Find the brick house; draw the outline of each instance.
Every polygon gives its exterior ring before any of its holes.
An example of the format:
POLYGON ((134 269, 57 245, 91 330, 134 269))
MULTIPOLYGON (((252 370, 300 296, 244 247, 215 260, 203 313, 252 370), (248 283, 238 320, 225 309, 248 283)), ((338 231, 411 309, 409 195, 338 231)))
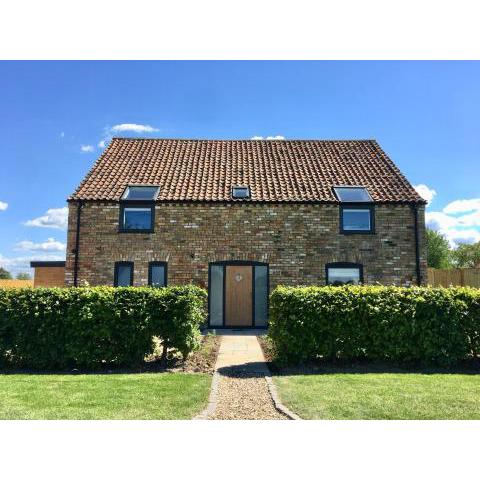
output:
POLYGON ((209 326, 266 326, 269 290, 280 284, 289 285, 356 283, 405 285, 422 284, 426 281, 424 201, 374 140, 335 141, 299 140, 287 141, 191 140, 114 138, 69 200, 68 238, 65 285, 156 285, 193 283, 209 289, 209 326))

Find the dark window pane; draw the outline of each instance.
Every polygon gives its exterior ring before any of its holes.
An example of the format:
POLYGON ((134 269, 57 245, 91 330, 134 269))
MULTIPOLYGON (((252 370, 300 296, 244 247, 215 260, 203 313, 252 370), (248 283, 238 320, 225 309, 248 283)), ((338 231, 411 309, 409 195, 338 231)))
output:
POLYGON ((157 186, 132 186, 128 187, 122 199, 135 200, 153 200, 155 199, 158 188, 157 186))
POLYGON ((249 187, 233 187, 233 198, 247 198, 250 196, 250 192, 249 187))
POLYGON ((151 230, 151 208, 139 208, 129 207, 124 209, 124 215, 123 228, 127 230, 151 230))
POLYGON ((130 265, 118 265, 117 270, 117 286, 130 286, 131 284, 131 278, 132 266, 130 265))
POLYGON ((163 287, 166 285, 165 278, 165 267, 162 265, 153 265, 151 266, 150 277, 150 285, 154 286, 155 287, 163 287))
POLYGON ((331 285, 359 284, 360 280, 360 271, 358 267, 347 268, 343 268, 329 267, 328 270, 328 283, 331 285))
POLYGON ((268 271, 267 266, 254 266, 255 278, 255 326, 267 326, 268 308, 268 271))
POLYGON ((372 199, 369 194, 366 188, 360 187, 334 187, 334 190, 339 201, 344 202, 372 202, 372 199))
POLYGON ((210 269, 210 326, 223 326, 223 276, 224 270, 223 265, 212 265, 210 269))
POLYGON ((353 230, 368 231, 371 229, 370 222, 370 209, 343 209, 343 230, 353 230))

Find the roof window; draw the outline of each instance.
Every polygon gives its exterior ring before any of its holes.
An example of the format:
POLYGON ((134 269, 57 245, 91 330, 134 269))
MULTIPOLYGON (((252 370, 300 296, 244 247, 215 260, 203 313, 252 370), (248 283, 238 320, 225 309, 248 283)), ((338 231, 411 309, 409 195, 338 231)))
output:
POLYGON ((373 202, 373 201, 368 191, 365 187, 349 186, 338 186, 332 187, 337 197, 340 202, 351 203, 369 203, 373 202))
POLYGON ((247 186, 236 186, 232 187, 232 197, 235 199, 241 199, 250 198, 250 188, 247 186))
POLYGON ((122 200, 155 200, 158 194, 159 190, 159 186, 128 186, 122 196, 122 200))

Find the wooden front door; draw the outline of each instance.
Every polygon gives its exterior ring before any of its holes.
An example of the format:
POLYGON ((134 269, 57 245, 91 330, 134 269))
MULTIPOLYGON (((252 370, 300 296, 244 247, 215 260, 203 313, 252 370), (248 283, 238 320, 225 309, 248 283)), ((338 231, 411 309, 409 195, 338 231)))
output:
POLYGON ((253 325, 252 312, 252 296, 253 291, 252 278, 253 267, 249 265, 226 265, 225 292, 225 326, 232 327, 249 327, 253 325))

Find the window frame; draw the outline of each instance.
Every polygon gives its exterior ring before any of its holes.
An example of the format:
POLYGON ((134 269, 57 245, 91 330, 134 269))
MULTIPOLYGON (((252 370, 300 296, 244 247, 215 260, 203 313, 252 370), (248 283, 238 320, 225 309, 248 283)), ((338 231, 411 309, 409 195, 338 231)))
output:
POLYGON ((132 184, 134 185, 127 185, 125 188, 123 193, 121 197, 121 201, 132 202, 155 202, 158 196, 160 190, 160 186, 156 185, 138 185, 132 184), (154 188, 156 189, 152 199, 130 199, 126 198, 127 193, 128 193, 130 188, 143 188, 141 187, 148 188, 154 188))
POLYGON ((155 217, 155 206, 154 202, 150 201, 131 201, 125 200, 120 203, 119 216, 119 233, 154 233, 155 217), (146 229, 129 229, 124 227, 124 212, 126 208, 150 208, 150 228, 146 229))
POLYGON ((162 261, 151 261, 148 265, 148 286, 152 287, 153 288, 162 288, 167 286, 168 284, 168 262, 162 261), (157 287, 159 286, 152 285, 152 268, 156 266, 160 266, 164 267, 164 280, 165 278, 164 285, 161 287, 157 287))
POLYGON ((331 285, 329 281, 329 268, 358 268, 359 272, 359 283, 363 285, 364 281, 363 264, 351 262, 331 262, 326 264, 325 265, 325 279, 326 285, 331 285))
MULTIPOLYGON (((130 268, 130 285, 128 286, 133 286, 134 278, 134 262, 130 261, 116 261, 114 265, 114 287, 119 287, 118 282, 118 271, 120 266, 129 266, 130 268)), ((124 287, 126 286, 122 286, 120 287, 124 287)))
POLYGON ((249 186, 247 185, 236 185, 231 187, 231 193, 232 199, 239 200, 251 199, 251 190, 249 186), (247 196, 242 197, 236 196, 235 197, 235 193, 234 193, 236 189, 246 189, 248 193, 247 196))
POLYGON ((369 203, 373 203, 373 200, 367 187, 359 185, 334 185, 332 188, 334 193, 336 197, 340 203, 363 203, 361 204, 369 203), (343 200, 341 199, 339 194, 336 189, 349 189, 353 190, 356 189, 360 189, 365 190, 365 191, 369 198, 368 200, 343 200))
POLYGON ((370 204, 365 202, 366 203, 341 203, 339 210, 339 218, 340 234, 344 234, 348 235, 353 234, 375 234, 375 208, 374 204, 370 204), (345 229, 343 221, 344 214, 343 213, 345 209, 348 210, 369 210, 370 218, 370 229, 366 230, 359 230, 345 229))

